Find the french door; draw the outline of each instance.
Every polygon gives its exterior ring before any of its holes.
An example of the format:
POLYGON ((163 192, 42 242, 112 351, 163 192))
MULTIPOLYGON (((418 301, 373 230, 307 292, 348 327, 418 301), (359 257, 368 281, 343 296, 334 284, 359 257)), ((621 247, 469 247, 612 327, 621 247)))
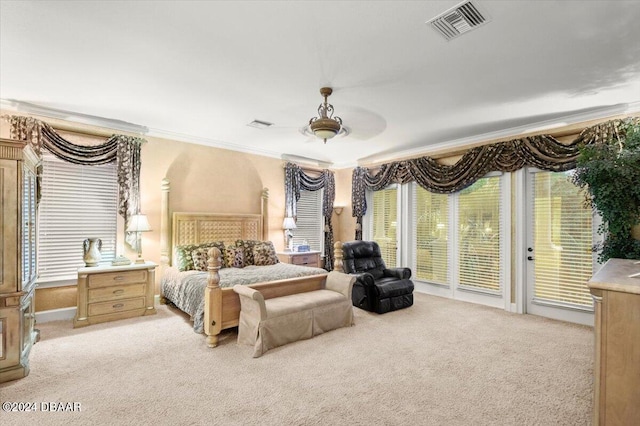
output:
POLYGON ((509 175, 494 174, 481 178, 469 187, 451 196, 452 210, 452 243, 451 269, 454 273, 452 283, 453 298, 496 307, 505 308, 507 297, 507 283, 509 279, 508 256, 510 240, 507 233, 509 216, 504 213, 509 208, 508 192, 509 175))
POLYGON ((466 189, 457 194, 437 194, 426 191, 414 183, 406 185, 393 185, 382 190, 370 193, 367 203, 369 217, 363 239, 374 240, 380 245, 383 259, 388 267, 403 266, 411 268, 418 291, 503 308, 508 304, 509 276, 508 257, 510 240, 507 233, 509 216, 502 211, 509 206, 509 175, 495 174, 481 179, 466 189))
POLYGON ((597 266, 592 248, 598 223, 590 207, 586 207, 584 193, 569 180, 571 172, 549 172, 532 169, 527 171, 527 224, 528 232, 526 244, 526 281, 525 290, 526 312, 532 314, 589 325, 593 325, 593 314, 592 299, 588 290, 587 283, 597 266))

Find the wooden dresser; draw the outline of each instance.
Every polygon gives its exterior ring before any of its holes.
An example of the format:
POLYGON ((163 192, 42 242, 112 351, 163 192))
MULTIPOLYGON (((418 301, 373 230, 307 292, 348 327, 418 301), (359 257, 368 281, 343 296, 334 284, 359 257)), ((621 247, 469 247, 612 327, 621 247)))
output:
POLYGON ((37 259, 36 253, 37 217, 37 187, 36 170, 39 160, 34 152, 25 142, 0 139, 0 191, 2 195, 2 202, 0 206, 0 220, 2 227, 2 237, 0 243, 0 383, 24 377, 29 373, 29 353, 34 343, 39 339, 39 332, 35 329, 34 298, 36 283, 37 259))
POLYGON ((157 264, 150 262, 139 264, 134 264, 123 266, 108 266, 86 267, 78 268, 78 299, 76 316, 74 320, 74 328, 92 324, 139 316, 155 314, 154 296, 155 269, 157 264))
POLYGON ((316 267, 321 267, 320 256, 320 251, 310 251, 308 252, 277 252, 278 257, 281 262, 303 266, 316 267))
POLYGON ((640 425, 640 277, 629 277, 640 272, 640 261, 624 259, 610 259, 592 278, 588 284, 595 303, 595 349, 594 372, 594 425, 640 425))

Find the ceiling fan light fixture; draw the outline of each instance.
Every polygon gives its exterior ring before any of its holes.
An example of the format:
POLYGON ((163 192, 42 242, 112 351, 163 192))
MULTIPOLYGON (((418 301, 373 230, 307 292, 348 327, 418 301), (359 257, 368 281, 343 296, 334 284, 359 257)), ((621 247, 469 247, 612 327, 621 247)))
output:
POLYGON ((314 121, 310 123, 310 127, 315 136, 322 139, 330 139, 334 137, 340 131, 341 127, 341 123, 333 119, 327 118, 321 118, 314 121))
POLYGON ((327 102, 327 97, 332 94, 332 88, 324 87, 320 89, 320 94, 324 97, 324 101, 318 108, 318 117, 314 117, 309 120, 309 125, 310 129, 316 137, 324 140, 324 143, 338 134, 342 128, 342 119, 339 117, 333 117, 334 107, 327 102))

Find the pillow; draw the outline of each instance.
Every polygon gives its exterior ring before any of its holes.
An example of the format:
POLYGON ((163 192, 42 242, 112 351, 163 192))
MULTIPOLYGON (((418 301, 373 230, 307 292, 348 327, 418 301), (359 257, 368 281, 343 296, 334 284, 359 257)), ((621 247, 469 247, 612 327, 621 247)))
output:
MULTIPOLYGON (((212 247, 217 247, 223 254, 225 249, 223 242, 219 241, 217 242, 212 242, 200 244, 184 245, 176 246, 175 251, 175 265, 179 271, 187 271, 195 269, 192 254, 193 251, 200 248, 208 249, 212 247)), ((224 262, 224 257, 223 255, 222 263, 222 267, 225 267, 224 262)))
POLYGON ((279 263, 278 257, 277 256, 272 242, 269 241, 265 242, 261 242, 254 245, 253 247, 254 265, 259 266, 273 265, 279 263))
POLYGON ((228 267, 238 268, 242 268, 245 266, 244 261, 244 249, 240 247, 227 247, 225 251, 225 262, 228 267))
POLYGON ((244 253, 243 252, 244 258, 244 266, 254 265, 253 246, 258 243, 260 243, 263 241, 253 240, 235 240, 235 246, 243 249, 244 253))
POLYGON ((208 271, 208 263, 209 257, 208 252, 209 248, 201 248, 194 249, 191 253, 192 259, 194 266, 194 270, 199 271, 208 271))

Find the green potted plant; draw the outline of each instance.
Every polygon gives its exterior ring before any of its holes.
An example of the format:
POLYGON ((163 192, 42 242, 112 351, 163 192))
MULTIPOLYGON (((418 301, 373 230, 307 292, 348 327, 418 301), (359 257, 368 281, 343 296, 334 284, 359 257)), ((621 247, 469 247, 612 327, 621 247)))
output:
POLYGON ((620 130, 613 135, 610 140, 582 146, 577 161, 577 168, 572 179, 573 183, 586 190, 589 204, 597 210, 604 221, 597 231, 605 236, 604 242, 593 248, 599 252, 599 261, 603 262, 611 258, 640 259, 640 240, 633 238, 633 230, 640 222, 640 119, 626 119, 620 130))

